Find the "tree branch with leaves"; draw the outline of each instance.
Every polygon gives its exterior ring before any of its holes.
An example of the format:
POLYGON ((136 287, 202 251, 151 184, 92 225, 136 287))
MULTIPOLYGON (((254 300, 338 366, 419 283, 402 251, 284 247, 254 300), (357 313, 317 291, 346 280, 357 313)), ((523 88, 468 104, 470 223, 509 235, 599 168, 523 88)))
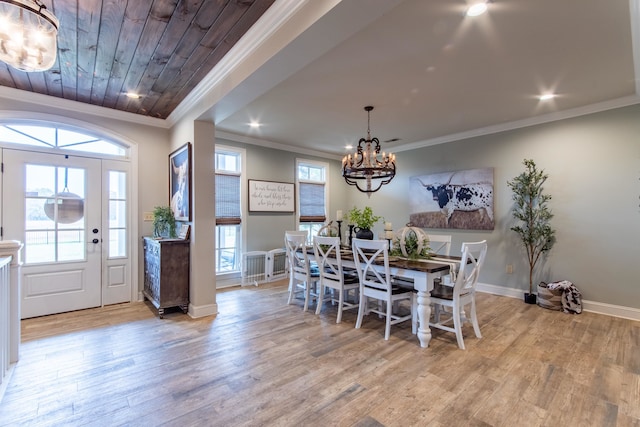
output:
POLYGON ((534 160, 526 159, 522 162, 527 170, 506 183, 513 192, 513 217, 521 223, 510 228, 517 233, 525 248, 529 265, 529 294, 533 292, 533 273, 536 265, 542 256, 552 248, 556 240, 555 231, 549 223, 553 216, 548 204, 552 197, 543 191, 543 185, 549 177, 543 170, 538 170, 534 160))

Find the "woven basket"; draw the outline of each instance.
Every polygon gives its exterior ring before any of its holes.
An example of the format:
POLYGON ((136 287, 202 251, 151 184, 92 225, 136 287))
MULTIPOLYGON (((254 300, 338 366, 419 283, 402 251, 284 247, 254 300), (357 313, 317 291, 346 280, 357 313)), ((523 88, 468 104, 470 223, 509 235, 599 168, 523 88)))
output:
POLYGON ((562 290, 550 290, 545 282, 541 282, 537 287, 538 295, 538 305, 544 308, 558 311, 562 310, 562 290))

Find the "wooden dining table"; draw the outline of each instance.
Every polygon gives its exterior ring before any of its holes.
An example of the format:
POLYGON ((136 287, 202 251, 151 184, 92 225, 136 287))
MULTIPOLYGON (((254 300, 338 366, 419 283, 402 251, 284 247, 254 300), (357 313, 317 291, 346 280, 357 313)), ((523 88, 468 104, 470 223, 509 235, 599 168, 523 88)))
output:
MULTIPOLYGON (((389 259, 389 266, 391 275, 393 276, 411 279, 414 288, 417 292, 417 305, 418 327, 417 334, 421 347, 427 348, 432 337, 429 325, 429 321, 431 314, 431 304, 430 293, 434 287, 434 280, 448 274, 452 265, 460 261, 461 257, 437 255, 434 259, 416 260, 412 260, 390 256, 389 259)), ((343 249, 341 252, 342 267, 355 268, 355 264, 353 254, 350 249, 343 249)), ((384 264, 382 258, 376 264, 380 269, 380 271, 384 271, 384 264)))

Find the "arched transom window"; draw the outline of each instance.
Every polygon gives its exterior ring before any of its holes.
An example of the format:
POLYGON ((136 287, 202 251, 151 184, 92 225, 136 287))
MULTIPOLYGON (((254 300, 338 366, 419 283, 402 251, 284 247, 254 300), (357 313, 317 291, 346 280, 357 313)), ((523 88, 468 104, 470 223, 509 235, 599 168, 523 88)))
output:
POLYGON ((0 125, 0 141, 7 143, 17 144, 37 147, 86 152, 119 156, 127 156, 127 148, 112 141, 109 141, 97 136, 88 134, 78 130, 72 130, 51 125, 12 124, 6 123, 0 125))

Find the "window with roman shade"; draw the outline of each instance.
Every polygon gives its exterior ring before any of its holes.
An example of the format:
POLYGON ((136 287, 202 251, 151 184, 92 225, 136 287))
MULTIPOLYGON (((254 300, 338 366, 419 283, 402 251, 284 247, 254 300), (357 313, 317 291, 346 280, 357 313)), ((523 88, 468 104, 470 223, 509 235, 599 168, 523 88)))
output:
POLYGON ((324 183, 320 184, 312 183, 303 183, 299 183, 300 203, 300 222, 323 222, 326 220, 325 211, 325 187, 324 183))
POLYGON ((241 177, 238 175, 232 175, 216 173, 215 178, 215 199, 216 225, 236 225, 241 223, 241 206, 240 193, 241 177))
POLYGON ((298 159, 297 162, 297 195, 299 216, 298 217, 298 229, 302 231, 307 231, 310 239, 316 235, 326 220, 326 209, 327 191, 326 172, 329 164, 298 159))
POLYGON ((244 180, 243 169, 243 162, 244 150, 225 146, 217 145, 215 151, 215 213, 216 217, 215 248, 216 275, 229 274, 238 274, 240 270, 242 247, 242 191, 241 184, 244 180))

